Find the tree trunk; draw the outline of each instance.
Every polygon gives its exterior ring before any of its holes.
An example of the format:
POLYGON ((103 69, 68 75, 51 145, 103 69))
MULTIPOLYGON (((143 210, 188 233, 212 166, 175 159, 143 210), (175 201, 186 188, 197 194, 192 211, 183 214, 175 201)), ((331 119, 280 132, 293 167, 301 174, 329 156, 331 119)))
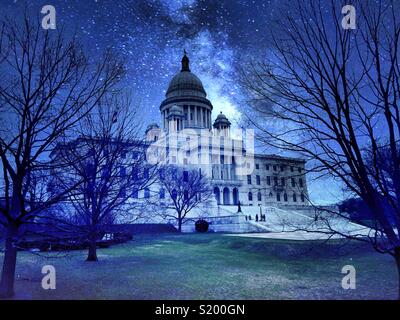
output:
POLYGON ((96 235, 90 235, 89 238, 89 245, 87 261, 98 261, 97 254, 97 250, 96 235))
POLYGON ((17 254, 17 249, 14 245, 14 242, 17 235, 18 229, 16 226, 9 226, 7 229, 7 234, 5 244, 5 249, 4 258, 1 277, 0 286, 0 298, 11 298, 14 294, 14 284, 16 264, 17 254))
POLYGON ((398 300, 400 300, 400 247, 396 247, 395 250, 395 258, 397 267, 398 275, 398 300))
POLYGON ((178 212, 178 231, 181 232, 182 230, 182 219, 183 221, 182 217, 182 213, 180 212, 178 212))

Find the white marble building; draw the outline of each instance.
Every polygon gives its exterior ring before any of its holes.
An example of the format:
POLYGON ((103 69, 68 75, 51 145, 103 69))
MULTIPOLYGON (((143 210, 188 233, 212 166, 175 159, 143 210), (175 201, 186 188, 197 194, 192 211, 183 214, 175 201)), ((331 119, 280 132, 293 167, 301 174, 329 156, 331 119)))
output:
POLYGON ((146 140, 155 148, 151 151, 167 163, 183 165, 200 170, 210 178, 216 199, 215 206, 237 206, 239 201, 242 206, 299 208, 309 205, 305 171, 305 160, 274 155, 258 154, 254 152, 254 141, 251 132, 231 132, 231 124, 221 109, 213 123, 212 114, 214 106, 207 98, 206 92, 200 79, 189 69, 189 60, 185 52, 183 59, 181 71, 173 77, 169 84, 165 99, 160 106, 162 129, 155 123, 147 127, 146 134, 146 140))

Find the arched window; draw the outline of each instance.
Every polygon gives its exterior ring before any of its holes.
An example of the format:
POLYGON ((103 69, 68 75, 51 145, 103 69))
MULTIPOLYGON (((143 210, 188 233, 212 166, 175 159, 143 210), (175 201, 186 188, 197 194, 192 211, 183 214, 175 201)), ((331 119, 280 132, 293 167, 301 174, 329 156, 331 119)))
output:
POLYGON ((305 197, 303 193, 301 193, 301 201, 304 202, 305 202, 305 197))
POLYGON ((233 191, 233 203, 234 205, 238 205, 239 199, 239 193, 237 188, 234 188, 233 191))
POLYGON ((149 188, 145 188, 144 191, 144 198, 150 198, 150 189, 149 188))
POLYGON ((303 179, 301 178, 299 178, 299 186, 302 187, 303 187, 303 179))
POLYGON ((295 179, 293 178, 291 178, 291 186, 294 187, 295 187, 295 179))
POLYGON ((215 187, 214 189, 214 193, 218 206, 220 203, 220 191, 218 187, 215 187))
POLYGON ((251 201, 253 200, 253 196, 252 192, 249 192, 248 195, 248 200, 251 201))
POLYGON ((297 202, 297 197, 295 193, 293 195, 293 202, 297 202))
POLYGON ((163 188, 162 187, 159 191, 159 195, 160 199, 165 199, 165 189, 163 188))
POLYGON ((284 193, 284 201, 287 202, 288 201, 288 197, 286 193, 284 193))
POLYGON ((260 201, 262 201, 262 196, 261 192, 258 192, 257 196, 257 200, 260 201))
POLYGON ((281 200, 280 197, 280 193, 277 193, 276 197, 278 202, 279 201, 281 200))
POLYGON ((225 187, 223 190, 223 204, 225 205, 229 205, 230 203, 230 192, 229 188, 225 187))

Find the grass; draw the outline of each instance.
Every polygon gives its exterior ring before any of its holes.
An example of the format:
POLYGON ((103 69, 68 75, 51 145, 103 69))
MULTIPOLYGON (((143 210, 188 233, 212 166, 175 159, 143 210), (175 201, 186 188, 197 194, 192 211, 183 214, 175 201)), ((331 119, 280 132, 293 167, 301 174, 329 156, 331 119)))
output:
POLYGON ((98 251, 99 262, 85 262, 86 251, 78 251, 38 255, 27 252, 20 252, 18 256, 16 287, 16 299, 395 299, 397 290, 397 274, 394 261, 391 257, 379 254, 368 247, 359 243, 350 243, 345 246, 337 241, 322 245, 315 242, 307 242, 260 239, 227 236, 219 234, 165 234, 138 237, 127 243, 98 251), (49 263, 57 269, 57 289, 45 291, 41 287, 41 267, 49 263), (355 290, 342 290, 341 285, 342 274, 340 269, 347 264, 353 265, 357 271, 357 286, 355 290))

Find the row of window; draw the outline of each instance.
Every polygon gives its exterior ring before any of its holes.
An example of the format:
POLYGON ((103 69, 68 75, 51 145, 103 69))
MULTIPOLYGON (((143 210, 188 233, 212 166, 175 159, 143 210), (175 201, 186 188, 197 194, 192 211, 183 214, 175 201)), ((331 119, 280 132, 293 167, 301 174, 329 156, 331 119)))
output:
MULTIPOLYGON (((265 168, 268 172, 272 166, 273 171, 277 171, 280 170, 281 172, 285 171, 286 167, 285 165, 275 165, 265 164, 265 168)), ((298 167, 296 168, 292 166, 290 166, 290 171, 293 172, 296 170, 300 173, 302 172, 302 168, 298 167)), ((260 164, 256 164, 255 166, 258 171, 260 168, 260 164)))
MULTIPOLYGON (((280 185, 282 186, 286 186, 286 178, 282 177, 280 180, 280 185)), ((256 184, 259 185, 261 184, 261 177, 258 175, 256 175, 256 184)), ((290 178, 292 188, 296 186, 296 182, 295 178, 290 178)), ((253 176, 249 175, 247 177, 247 182, 250 186, 252 183, 252 177, 253 176)), ((278 177, 273 177, 274 186, 278 186, 278 177)), ((300 178, 298 180, 298 185, 301 187, 303 187, 303 180, 304 179, 300 178)), ((272 177, 268 176, 266 178, 267 181, 267 185, 271 186, 271 178, 272 177)))
MULTIPOLYGON (((254 193, 250 192, 248 194, 248 199, 249 201, 253 201, 253 194, 254 193)), ((257 195, 257 201, 262 201, 262 196, 261 192, 258 192, 257 195)), ((283 196, 283 201, 287 202, 288 201, 288 197, 287 193, 284 193, 283 196)), ((293 202, 297 202, 297 197, 296 193, 293 193, 292 198, 293 202)), ((281 201, 281 194, 279 193, 276 194, 276 199, 277 201, 281 201)), ((305 197, 303 193, 301 193, 300 196, 301 202, 305 202, 305 197)), ((270 198, 274 197, 273 196, 272 191, 269 195, 270 198)))

